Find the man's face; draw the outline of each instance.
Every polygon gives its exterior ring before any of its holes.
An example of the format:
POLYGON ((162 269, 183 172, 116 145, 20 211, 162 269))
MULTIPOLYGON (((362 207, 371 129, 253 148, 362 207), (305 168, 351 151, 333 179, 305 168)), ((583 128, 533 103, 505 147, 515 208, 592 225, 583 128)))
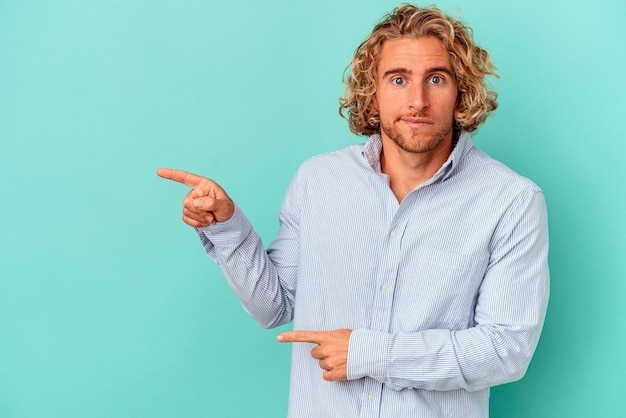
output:
POLYGON ((441 41, 433 36, 416 39, 404 38, 384 41, 381 51, 377 71, 377 84, 374 104, 378 109, 381 122, 381 134, 384 145, 399 147, 402 151, 414 154, 436 153, 445 149, 449 152, 451 148, 453 132, 453 118, 457 97, 457 85, 451 60, 441 41))

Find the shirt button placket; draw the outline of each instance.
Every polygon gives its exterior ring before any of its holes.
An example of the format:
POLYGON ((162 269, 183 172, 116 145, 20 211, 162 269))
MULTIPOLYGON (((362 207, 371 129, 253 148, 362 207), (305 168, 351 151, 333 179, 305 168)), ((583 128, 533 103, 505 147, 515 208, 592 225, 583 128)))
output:
POLYGON ((363 390, 364 397, 359 416, 361 418, 376 418, 380 416, 380 404, 382 389, 382 384, 370 378, 366 378, 363 390))
MULTIPOLYGON (((371 329, 388 333, 392 317, 393 299, 393 292, 401 255, 400 252, 401 234, 407 221, 401 218, 388 230, 386 241, 381 254, 378 276, 377 291, 373 301, 371 321, 371 329)), ((363 402, 360 417, 378 417, 380 413, 383 384, 371 378, 365 378, 362 395, 363 402)))

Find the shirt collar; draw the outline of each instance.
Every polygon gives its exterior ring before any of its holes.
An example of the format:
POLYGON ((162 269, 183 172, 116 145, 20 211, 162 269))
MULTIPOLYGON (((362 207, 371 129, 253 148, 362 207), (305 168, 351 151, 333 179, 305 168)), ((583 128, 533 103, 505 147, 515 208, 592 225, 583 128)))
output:
POLYGON ((379 174, 381 173, 380 157, 382 150, 382 139, 380 134, 375 134, 370 136, 364 145, 362 153, 367 160, 372 169, 379 174))
MULTIPOLYGON (((462 158, 470 151, 473 146, 472 138, 470 133, 466 131, 462 131, 457 142, 448 158, 441 168, 436 172, 431 181, 444 180, 450 176, 459 164, 462 158)), ((380 157, 382 150, 382 139, 379 133, 370 136, 364 145, 362 153, 374 171, 380 175, 381 171, 380 157)))

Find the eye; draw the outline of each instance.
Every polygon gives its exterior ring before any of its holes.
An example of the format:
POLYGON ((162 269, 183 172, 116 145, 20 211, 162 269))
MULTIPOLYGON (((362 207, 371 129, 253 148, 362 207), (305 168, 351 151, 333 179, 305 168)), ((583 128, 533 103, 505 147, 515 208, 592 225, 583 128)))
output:
POLYGON ((393 84, 397 86, 401 86, 405 84, 405 80, 401 77, 395 77, 391 80, 393 84))
POLYGON ((443 77, 436 75, 432 77, 431 76, 430 82, 435 85, 438 85, 443 84, 444 80, 443 77))

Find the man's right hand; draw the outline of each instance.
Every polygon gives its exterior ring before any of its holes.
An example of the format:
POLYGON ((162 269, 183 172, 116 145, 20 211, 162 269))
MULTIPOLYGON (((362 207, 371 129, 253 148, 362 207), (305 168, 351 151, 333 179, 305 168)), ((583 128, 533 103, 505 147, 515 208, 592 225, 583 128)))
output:
POLYGON ((183 201, 183 221, 187 224, 193 227, 202 227, 213 224, 217 222, 224 222, 231 218, 234 213, 235 207, 234 203, 220 186, 210 179, 180 170, 175 170, 167 168, 161 168, 157 170, 157 175, 163 178, 172 180, 186 185, 192 188, 183 201))

